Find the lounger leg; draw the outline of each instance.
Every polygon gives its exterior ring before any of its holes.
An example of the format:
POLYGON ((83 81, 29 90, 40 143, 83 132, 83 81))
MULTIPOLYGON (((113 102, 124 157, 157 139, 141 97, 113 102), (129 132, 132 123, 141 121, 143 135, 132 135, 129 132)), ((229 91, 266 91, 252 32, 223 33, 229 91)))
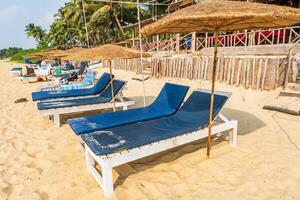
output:
POLYGON ((93 164, 94 161, 92 157, 88 152, 86 149, 85 154, 85 155, 87 170, 88 172, 92 172, 92 168, 93 164))
POLYGON ((54 116, 53 114, 54 126, 59 128, 60 126, 60 115, 59 114, 55 114, 54 116))
POLYGON ((90 172, 94 177, 100 186, 102 187, 105 197, 108 198, 112 195, 113 191, 113 183, 112 172, 112 168, 109 163, 104 161, 104 162, 100 164, 102 171, 102 177, 99 173, 94 166, 96 161, 94 159, 87 148, 85 150, 85 155, 87 167, 88 172, 90 172))
POLYGON ((232 123, 232 127, 234 127, 230 130, 229 137, 229 142, 231 147, 236 147, 237 143, 237 128, 238 122, 236 120, 232 120, 231 123, 232 123))
POLYGON ((102 166, 103 185, 103 188, 104 194, 106 198, 111 197, 111 196, 113 192, 113 181, 112 172, 112 168, 109 164, 105 163, 102 166))
POLYGON ((126 106, 125 104, 123 107, 123 110, 127 110, 128 108, 127 104, 126 106))

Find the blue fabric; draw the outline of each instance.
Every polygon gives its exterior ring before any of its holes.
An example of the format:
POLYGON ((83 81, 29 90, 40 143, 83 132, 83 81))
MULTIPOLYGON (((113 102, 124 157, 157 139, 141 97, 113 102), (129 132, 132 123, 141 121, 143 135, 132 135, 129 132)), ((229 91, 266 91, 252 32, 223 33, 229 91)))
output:
POLYGON ((22 67, 14 67, 9 70, 11 71, 22 71, 22 67))
POLYGON ((149 120, 161 117, 170 115, 176 112, 176 111, 180 106, 189 88, 190 87, 167 83, 166 83, 162 89, 160 93, 154 102, 150 105, 146 107, 114 112, 100 114, 84 117, 74 119, 70 119, 67 121, 70 126, 77 135, 104 129, 136 122, 149 120))
POLYGON ((33 74, 28 74, 30 75, 27 74, 19 76, 25 78, 35 77, 37 75, 33 74))
MULTIPOLYGON (((60 108, 75 106, 90 105, 94 104, 107 103, 111 101, 112 99, 111 88, 111 84, 109 84, 109 86, 105 88, 101 94, 95 97, 84 98, 78 99, 68 99, 57 101, 44 101, 38 102, 37 106, 39 110, 53 109, 60 108)), ((115 95, 122 89, 126 82, 118 80, 113 80, 114 91, 114 95, 115 95)))
POLYGON ((71 73, 62 73, 60 74, 52 74, 52 77, 57 78, 64 78, 68 77, 71 73))
POLYGON ((59 86, 59 90, 68 90, 77 89, 81 89, 85 87, 90 86, 92 85, 94 81, 96 76, 96 72, 88 72, 85 76, 83 80, 81 81, 83 82, 72 82, 68 84, 62 84, 59 86))
MULTIPOLYGON (((170 116, 147 121, 106 129, 102 131, 97 131, 92 133, 84 134, 81 136, 84 141, 96 155, 103 155, 113 153, 123 149, 130 149, 181 135, 194 131, 207 126, 209 118, 210 98, 210 93, 206 92, 194 91, 178 112, 170 116)), ((221 110, 229 96, 216 94, 214 104, 213 117, 215 118, 221 110)))
POLYGON ((67 91, 46 91, 34 92, 32 93, 32 97, 33 101, 43 100, 50 99, 60 98, 75 97, 81 96, 94 95, 98 94, 104 90, 109 83, 110 81, 110 75, 107 73, 103 73, 103 74, 94 86, 90 88, 78 89, 71 90, 67 91))

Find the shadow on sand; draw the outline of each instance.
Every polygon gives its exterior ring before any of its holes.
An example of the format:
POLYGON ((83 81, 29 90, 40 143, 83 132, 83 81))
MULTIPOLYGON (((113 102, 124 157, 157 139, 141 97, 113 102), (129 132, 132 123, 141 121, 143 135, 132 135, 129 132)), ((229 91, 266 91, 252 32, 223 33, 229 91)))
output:
MULTIPOLYGON (((168 150, 151 156, 134 161, 133 162, 116 167, 115 169, 118 173, 120 175, 115 183, 115 187, 121 186, 128 176, 153 167, 158 164, 171 162, 175 160, 184 155, 191 153, 200 149, 206 148, 207 144, 207 139, 202 139, 197 141, 168 150)), ((222 112, 226 117, 238 120, 238 135, 244 135, 249 134, 254 131, 260 128, 265 126, 265 123, 259 119, 254 115, 250 113, 243 111, 225 108, 222 112), (251 124, 249 127, 249 122, 251 124)), ((217 145, 225 140, 225 137, 218 138, 214 138, 213 145, 217 145)), ((203 154, 203 159, 205 156, 203 154)))
POLYGON ((243 111, 228 108, 224 108, 224 109, 222 112, 226 117, 238 120, 238 135, 245 135, 250 133, 256 130, 265 126, 266 125, 263 121, 258 118, 253 114, 243 111))

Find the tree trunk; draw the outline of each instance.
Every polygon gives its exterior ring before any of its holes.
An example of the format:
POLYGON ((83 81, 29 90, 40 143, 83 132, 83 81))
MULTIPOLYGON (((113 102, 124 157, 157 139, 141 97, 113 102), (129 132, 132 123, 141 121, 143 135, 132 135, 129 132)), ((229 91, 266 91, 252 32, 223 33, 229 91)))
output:
POLYGON ((120 22, 116 13, 115 7, 113 7, 113 16, 117 25, 118 32, 119 32, 122 38, 126 37, 125 36, 125 35, 120 22))

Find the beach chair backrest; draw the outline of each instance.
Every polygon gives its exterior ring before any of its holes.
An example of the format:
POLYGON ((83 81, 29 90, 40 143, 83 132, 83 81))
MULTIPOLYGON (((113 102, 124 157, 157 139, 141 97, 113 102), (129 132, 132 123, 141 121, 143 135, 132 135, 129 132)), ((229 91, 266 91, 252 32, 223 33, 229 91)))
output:
MULTIPOLYGON (((114 96, 116 96, 124 87, 126 83, 125 81, 117 80, 113 80, 112 82, 113 84, 114 96)), ((111 86, 111 85, 110 83, 106 89, 105 87, 105 90, 100 94, 100 98, 101 97, 112 99, 111 86)))
MULTIPOLYGON (((191 122, 195 124, 196 126, 200 124, 208 125, 207 124, 209 119, 210 101, 211 95, 210 91, 206 90, 197 90, 199 91, 194 91, 183 105, 179 110, 174 116, 174 118, 180 118, 180 120, 191 122)), ((214 98, 213 120, 214 119, 215 119, 219 113, 230 96, 231 95, 230 93, 220 92, 216 92, 214 98)))
POLYGON ((96 94, 100 92, 106 88, 110 81, 110 74, 106 73, 103 73, 102 75, 96 83, 91 89, 93 94, 96 94))
POLYGON ((38 76, 46 76, 50 74, 50 69, 51 71, 52 65, 50 64, 44 64, 42 65, 36 69, 35 70, 35 74, 38 76))
POLYGON ((80 66, 78 72, 76 73, 80 76, 84 74, 87 68, 88 64, 85 62, 80 62, 80 66))
POLYGON ((176 84, 169 83, 165 83, 164 87, 161 90, 159 94, 155 100, 150 106, 153 107, 170 108, 176 110, 179 108, 184 99, 189 88, 188 86, 184 86, 176 84))
POLYGON ((26 66, 25 65, 26 69, 26 73, 27 75, 31 75, 34 74, 34 68, 33 68, 26 66))
POLYGON ((94 81, 96 74, 96 72, 91 72, 93 71, 89 72, 88 72, 85 76, 82 82, 83 86, 85 86, 92 85, 94 81))

